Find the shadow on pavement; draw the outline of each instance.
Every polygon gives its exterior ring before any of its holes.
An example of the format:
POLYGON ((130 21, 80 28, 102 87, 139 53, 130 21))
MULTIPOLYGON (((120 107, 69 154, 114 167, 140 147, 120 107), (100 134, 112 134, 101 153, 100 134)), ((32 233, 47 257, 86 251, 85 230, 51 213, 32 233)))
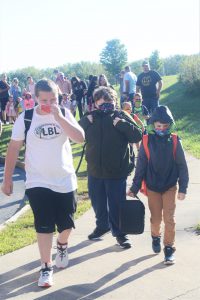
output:
POLYGON ((49 294, 35 299, 39 300, 52 299, 56 300, 57 299, 68 299, 72 300, 85 299, 96 299, 108 293, 140 278, 158 269, 167 268, 161 263, 157 264, 138 273, 121 280, 114 284, 99 291, 96 291, 99 289, 110 281, 114 279, 118 276, 127 271, 127 269, 131 268, 145 260, 149 259, 155 256, 154 254, 150 255, 146 255, 123 264, 118 268, 112 272, 107 274, 95 282, 86 284, 69 286, 67 287, 52 293, 47 293, 49 294))

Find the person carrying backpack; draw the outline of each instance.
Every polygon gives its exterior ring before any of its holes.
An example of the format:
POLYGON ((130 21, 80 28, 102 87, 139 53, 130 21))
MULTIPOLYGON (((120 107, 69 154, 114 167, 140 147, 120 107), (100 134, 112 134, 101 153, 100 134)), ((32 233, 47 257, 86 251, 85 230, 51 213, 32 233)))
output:
POLYGON ((6 157, 4 177, 1 190, 2 188, 3 193, 9 196, 13 193, 13 186, 12 175, 20 149, 26 140, 25 160, 26 180, 26 194, 33 212, 35 227, 40 254, 41 264, 40 276, 38 282, 38 286, 43 287, 50 287, 53 283, 53 271, 51 250, 53 239, 53 234, 57 228, 58 233, 57 242, 57 252, 55 262, 57 268, 65 268, 68 264, 68 241, 72 228, 74 228, 74 213, 76 209, 76 196, 77 182, 75 172, 73 165, 72 153, 69 139, 79 143, 84 142, 84 132, 72 115, 69 110, 65 110, 65 117, 58 104, 58 89, 56 85, 53 81, 46 79, 42 79, 36 83, 35 90, 38 105, 31 110, 27 110, 19 115, 14 125, 10 142, 9 144, 6 157))
POLYGON ((177 199, 184 200, 186 193, 189 179, 188 174, 188 170, 183 150, 180 140, 176 135, 172 134, 174 126, 174 120, 172 114, 167 106, 158 106, 155 110, 150 119, 150 123, 149 134, 143 136, 143 141, 140 150, 132 185, 128 192, 129 196, 134 197, 138 192, 145 182, 146 186, 146 192, 148 199, 148 203, 151 215, 150 221, 151 223, 152 248, 155 253, 159 253, 161 250, 161 229, 162 215, 165 224, 164 233, 164 263, 168 265, 175 263, 174 253, 175 251, 175 211, 176 205, 177 181, 179 186, 177 199))

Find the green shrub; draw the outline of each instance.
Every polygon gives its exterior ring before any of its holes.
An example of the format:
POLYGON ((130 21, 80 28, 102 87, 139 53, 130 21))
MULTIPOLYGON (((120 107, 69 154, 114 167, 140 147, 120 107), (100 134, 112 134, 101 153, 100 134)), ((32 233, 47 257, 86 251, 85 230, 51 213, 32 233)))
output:
POLYGON ((186 58, 185 59, 181 65, 180 70, 180 81, 182 81, 186 86, 189 91, 199 92, 200 90, 200 56, 198 55, 193 55, 186 58))

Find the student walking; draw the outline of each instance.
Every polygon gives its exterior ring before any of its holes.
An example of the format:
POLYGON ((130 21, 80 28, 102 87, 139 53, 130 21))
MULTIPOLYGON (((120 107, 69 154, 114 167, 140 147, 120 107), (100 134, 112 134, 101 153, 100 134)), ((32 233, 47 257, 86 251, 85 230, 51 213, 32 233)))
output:
POLYGON ((112 88, 106 87, 101 87, 96 89, 93 95, 96 109, 93 112, 89 113, 80 120, 80 124, 85 131, 86 139, 86 157, 88 173, 88 188, 89 194, 95 214, 96 220, 96 227, 92 233, 88 237, 91 241, 99 238, 111 230, 112 234, 116 239, 121 248, 127 249, 131 247, 131 243, 126 235, 120 231, 119 224, 119 211, 120 203, 126 199, 126 181, 129 171, 129 143, 135 143, 141 140, 141 132, 137 127, 121 118, 119 112, 115 109, 117 100, 117 94, 112 88))
POLYGON ((41 260, 41 268, 38 286, 45 287, 50 287, 53 283, 53 272, 51 252, 53 235, 56 226, 59 233, 57 240, 57 253, 55 261, 58 268, 65 268, 68 264, 68 256, 67 249, 69 236, 74 224, 73 216, 76 209, 76 193, 77 185, 69 139, 79 143, 84 142, 84 133, 82 129, 67 109, 64 117, 58 105, 58 89, 56 85, 53 81, 44 79, 36 83, 35 92, 38 104, 32 111, 33 115, 30 127, 26 136, 25 133, 26 129, 24 120, 26 112, 21 113, 14 125, 11 140, 8 149, 6 158, 4 178, 2 186, 2 191, 8 196, 12 194, 13 188, 12 175, 20 149, 21 149, 26 138, 25 168, 26 170, 26 191, 34 216, 34 220, 41 260))
POLYGON ((161 250, 161 224, 163 219, 165 225, 164 232, 164 238, 163 242, 164 246, 164 264, 174 264, 175 262, 174 253, 176 249, 175 246, 175 211, 176 205, 177 183, 178 181, 178 194, 177 198, 184 201, 188 184, 188 170, 184 154, 181 143, 178 137, 172 133, 174 126, 174 119, 169 109, 165 106, 158 106, 155 110, 150 120, 151 130, 148 135, 143 136, 143 142, 140 148, 135 174, 132 185, 127 195, 134 197, 137 194, 141 187, 143 181, 143 187, 147 187, 146 192, 148 199, 148 203, 151 214, 150 220, 151 224, 152 248, 155 253, 159 253, 161 250))

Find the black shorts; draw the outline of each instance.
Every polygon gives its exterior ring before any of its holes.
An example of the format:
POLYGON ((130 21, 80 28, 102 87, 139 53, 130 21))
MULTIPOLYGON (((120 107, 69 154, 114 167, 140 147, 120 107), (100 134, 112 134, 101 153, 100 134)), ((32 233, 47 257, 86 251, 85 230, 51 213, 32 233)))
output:
POLYGON ((5 111, 5 108, 7 103, 9 99, 10 98, 2 98, 1 100, 0 98, 0 103, 1 111, 5 111))
POLYGON ((55 192, 47 188, 37 187, 35 188, 26 189, 26 195, 27 195, 34 215, 34 219, 35 227, 37 233, 52 233, 56 231, 55 224, 59 233, 67 229, 74 228, 74 214, 76 210, 76 192, 74 191, 67 193, 61 193, 55 192))

